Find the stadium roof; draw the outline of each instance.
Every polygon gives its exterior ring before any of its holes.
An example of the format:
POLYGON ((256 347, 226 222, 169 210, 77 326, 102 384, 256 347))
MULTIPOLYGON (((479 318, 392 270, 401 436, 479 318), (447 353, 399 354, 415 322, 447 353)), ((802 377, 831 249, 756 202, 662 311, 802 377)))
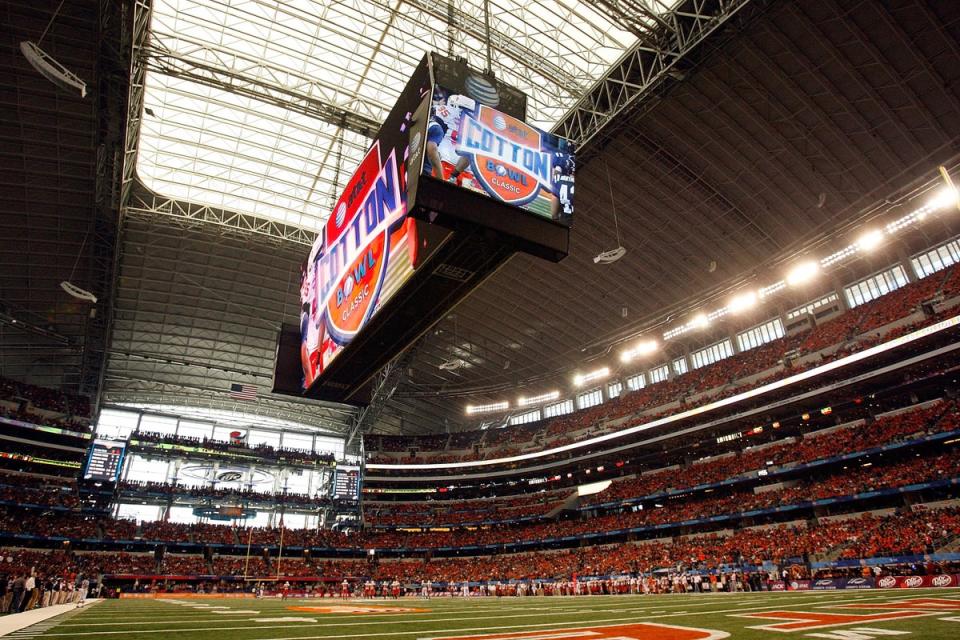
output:
MULTIPOLYGON (((483 63, 486 51, 484 1, 438 2, 423 0, 278 1, 274 0, 154 0, 146 57, 148 68, 137 172, 144 185, 158 194, 265 218, 313 231, 321 227, 338 193, 369 145, 369 138, 389 111, 419 60, 431 49, 483 63)), ((531 121, 550 128, 637 38, 590 6, 569 0, 537 1, 497 0, 489 3, 492 67, 499 78, 528 92, 531 121)), ((670 9, 663 1, 645 2, 654 13, 670 9)))
MULTIPOLYGON (((343 407, 289 401, 266 394, 272 368, 275 326, 298 319, 298 268, 319 220, 415 62, 429 49, 466 56, 475 67, 484 67, 483 3, 234 1, 101 3, 98 17, 87 3, 68 1, 44 45, 87 80, 93 94, 86 102, 55 91, 16 54, 17 41, 37 37, 59 1, 0 0, 15 29, 4 35, 5 104, 16 117, 3 131, 12 197, 3 200, 3 232, 22 241, 1 246, 4 312, 67 337, 65 343, 0 322, 1 374, 88 391, 101 377, 105 401, 236 409, 346 430, 354 414, 343 407), (101 295, 94 309, 65 298, 57 284, 68 277, 101 295), (259 386, 257 402, 237 403, 227 395, 233 382, 259 386), (121 200, 125 205, 119 225, 104 212, 121 200), (129 104, 126 141, 115 139, 129 104), (112 175, 121 183, 105 188, 95 186, 112 175), (102 34, 127 24, 122 38, 102 34)), ((436 431, 463 426, 463 406, 524 388, 529 393, 548 390, 585 362, 602 357, 614 341, 647 327, 664 326, 694 305, 766 273, 867 215, 894 215, 887 201, 935 178, 937 164, 957 165, 960 119, 960 3, 772 2, 765 0, 686 0, 677 8, 657 2, 562 0, 532 3, 491 2, 492 67, 499 77, 531 93, 536 120, 583 142, 588 162, 578 166, 577 212, 569 258, 557 265, 518 255, 437 326, 419 345, 378 427, 386 431, 436 431), (627 255, 613 266, 594 265, 592 256, 615 245, 614 208, 627 255), (697 22, 697 15, 723 11, 726 22, 697 22)), ((855 267, 865 272, 886 265, 910 246, 884 246, 855 267)), ((919 233, 931 242, 957 230, 936 220, 919 233)), ((789 291, 772 302, 778 309, 799 302, 789 291)), ((831 287, 852 276, 840 271, 831 287)))

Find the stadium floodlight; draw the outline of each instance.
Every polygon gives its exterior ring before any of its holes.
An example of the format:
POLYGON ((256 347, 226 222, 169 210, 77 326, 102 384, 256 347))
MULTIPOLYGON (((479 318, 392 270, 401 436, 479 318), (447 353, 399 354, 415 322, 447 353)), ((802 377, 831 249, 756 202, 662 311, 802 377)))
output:
POLYGON ((797 265, 786 275, 786 282, 791 286, 796 286, 801 285, 809 281, 816 276, 820 268, 816 262, 812 261, 806 261, 797 265))
POLYGON ((728 305, 728 310, 732 313, 738 313, 749 309, 755 306, 757 302, 757 293, 751 290, 738 294, 731 299, 728 305))
POLYGON ((955 206, 960 208, 960 193, 953 185, 949 185, 942 188, 935 193, 926 204, 926 208, 930 210, 937 210, 955 206))
POLYGON ((622 362, 626 363, 631 361, 636 357, 654 352, 658 347, 658 343, 654 340, 650 339, 639 343, 633 347, 622 352, 620 356, 622 362))
POLYGON ((21 52, 33 68, 48 80, 60 88, 72 92, 78 92, 81 98, 86 97, 86 83, 41 49, 38 44, 31 41, 21 41, 20 46, 21 52))
POLYGON ((518 405, 522 407, 529 406, 555 400, 561 395, 558 389, 550 392, 530 397, 520 397, 518 400, 518 405))
POLYGON ((585 374, 578 374, 574 376, 574 384, 577 386, 581 386, 589 382, 606 378, 610 373, 609 367, 603 367, 585 374))
POLYGON ((884 235, 883 231, 876 229, 867 232, 860 236, 857 241, 857 247, 862 251, 871 251, 882 243, 884 235))
POLYGON ((509 402, 507 401, 500 402, 483 405, 468 405, 464 408, 467 415, 475 415, 481 413, 486 413, 505 410, 509 408, 509 402))
POLYGON ((705 328, 709 323, 709 319, 705 313, 698 313, 691 321, 691 326, 697 328, 705 328))

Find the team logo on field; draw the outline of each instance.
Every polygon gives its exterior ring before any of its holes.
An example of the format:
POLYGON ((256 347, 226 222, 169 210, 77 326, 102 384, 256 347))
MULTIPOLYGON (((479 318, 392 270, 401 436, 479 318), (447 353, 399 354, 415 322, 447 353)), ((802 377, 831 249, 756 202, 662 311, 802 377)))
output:
POLYGON ((549 629, 534 631, 455 636, 423 637, 417 640, 719 640, 730 637, 728 633, 721 631, 678 626, 647 622, 634 624, 556 629, 549 629))
POLYGON ((730 617, 737 617, 777 621, 769 624, 746 627, 750 629, 781 632, 785 633, 840 626, 859 625, 870 623, 890 621, 934 615, 928 611, 906 610, 888 611, 880 613, 864 614, 856 614, 784 610, 741 614, 735 614, 730 617))
POLYGON ((288 606, 286 610, 319 614, 383 614, 406 613, 425 613, 430 612, 430 609, 408 607, 386 606, 342 605, 309 606, 304 605, 300 606, 288 606))
POLYGON ((488 194, 506 203, 517 205, 526 204, 537 197, 542 187, 551 190, 551 154, 541 150, 541 134, 536 129, 517 119, 481 105, 476 116, 466 115, 461 126, 457 151, 471 158, 472 173, 488 194))

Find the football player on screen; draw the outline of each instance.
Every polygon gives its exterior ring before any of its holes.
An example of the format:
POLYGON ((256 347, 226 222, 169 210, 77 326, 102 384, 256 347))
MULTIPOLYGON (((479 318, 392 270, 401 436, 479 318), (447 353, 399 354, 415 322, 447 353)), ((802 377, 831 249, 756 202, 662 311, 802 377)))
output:
POLYGON ((574 177, 575 169, 575 161, 573 157, 565 153, 558 151, 554 153, 552 174, 553 192, 556 197, 551 201, 552 219, 558 222, 562 216, 569 219, 573 212, 573 200, 575 185, 574 177))
POLYGON ((423 170, 436 178, 442 180, 448 179, 454 183, 468 165, 470 159, 457 153, 456 146, 458 140, 460 123, 465 112, 472 113, 476 106, 475 100, 457 93, 445 98, 442 91, 438 90, 434 94, 434 103, 431 117, 427 129, 426 158, 423 170), (449 177, 445 176, 445 164, 453 167, 449 177))

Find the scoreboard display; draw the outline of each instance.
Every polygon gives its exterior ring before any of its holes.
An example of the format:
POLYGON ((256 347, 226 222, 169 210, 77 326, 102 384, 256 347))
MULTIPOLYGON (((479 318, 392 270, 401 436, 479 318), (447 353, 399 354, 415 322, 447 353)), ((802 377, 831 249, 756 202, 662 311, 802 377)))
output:
POLYGON ((125 442, 102 439, 95 439, 89 450, 86 466, 84 472, 85 479, 115 482, 118 478, 125 452, 125 442))
POLYGON ((470 69, 465 60, 448 58, 432 53, 422 59, 329 214, 301 268, 299 328, 282 327, 278 337, 273 392, 357 404, 369 402, 372 375, 426 331, 516 252, 525 252, 557 263, 568 254, 571 223, 574 211, 575 157, 572 142, 526 124, 527 96, 490 75, 470 69))
POLYGON ((360 493, 361 475, 359 466, 343 465, 339 465, 336 469, 332 486, 332 499, 336 501, 358 501, 360 493))

